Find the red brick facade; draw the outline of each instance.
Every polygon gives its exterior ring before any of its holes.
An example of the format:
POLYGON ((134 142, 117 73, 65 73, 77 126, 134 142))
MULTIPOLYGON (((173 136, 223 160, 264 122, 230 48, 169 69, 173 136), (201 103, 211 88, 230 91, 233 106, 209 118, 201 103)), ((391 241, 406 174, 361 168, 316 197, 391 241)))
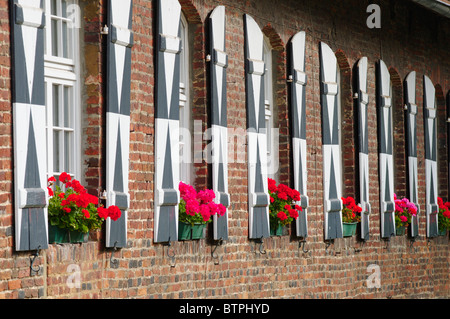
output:
MULTIPOLYGON (((17 252, 14 248, 13 166, 10 35, 10 1, 0 0, 0 298, 285 298, 450 298, 450 243, 448 235, 426 239, 425 208, 425 176, 423 106, 423 75, 429 76, 435 85, 438 113, 438 195, 449 200, 448 148, 446 98, 450 89, 450 20, 408 1, 381 1, 381 29, 369 29, 366 25, 366 2, 354 0, 342 1, 297 1, 179 0, 189 25, 191 68, 191 100, 194 120, 201 121, 203 131, 207 128, 208 118, 207 27, 206 18, 218 4, 226 7, 226 45, 229 62, 227 71, 228 127, 237 130, 246 128, 243 15, 247 13, 254 18, 270 41, 274 51, 274 98, 278 116, 280 171, 279 181, 292 186, 292 154, 290 138, 287 72, 287 43, 297 31, 306 31, 306 67, 308 191, 309 198, 307 252, 303 252, 293 231, 289 236, 265 238, 263 244, 266 254, 260 254, 260 244, 248 239, 247 162, 230 161, 228 181, 231 200, 229 211, 229 240, 215 250, 218 259, 211 258, 215 247, 209 239, 172 243, 171 247, 154 243, 154 152, 155 36, 156 1, 133 0, 133 21, 134 43, 132 50, 130 151, 129 177, 130 207, 128 214, 128 247, 113 252, 118 265, 110 263, 112 250, 104 247, 104 230, 90 234, 90 242, 83 244, 51 245, 40 253, 35 264, 42 268, 37 275, 30 275, 30 252, 17 252), (368 57, 370 201, 372 206, 370 229, 371 237, 364 245, 355 237, 337 239, 330 245, 324 241, 323 180, 321 126, 319 41, 327 43, 336 54, 341 74, 341 95, 343 186, 344 196, 357 196, 358 165, 356 117, 353 99, 354 65, 363 55, 368 57), (417 115, 419 201, 422 211, 419 222, 420 237, 414 241, 405 236, 394 237, 388 243, 380 238, 379 193, 375 64, 380 58, 388 65, 394 89, 394 140, 395 192, 400 196, 408 196, 403 80, 410 71, 417 71, 417 115), (377 288, 367 286, 371 265, 380 266, 381 286, 377 288), (175 254, 174 265, 167 253, 175 254)), ((83 45, 82 52, 83 176, 79 177, 93 195, 105 188, 105 61, 106 57, 105 38, 99 33, 106 20, 105 1, 81 0, 83 45)), ((205 161, 195 164, 195 187, 211 189, 210 169, 205 161)), ((203 142, 194 146, 194 156, 203 150, 209 142, 195 135, 194 140, 203 142)), ((245 147, 235 144, 234 158, 246 158, 245 147)))

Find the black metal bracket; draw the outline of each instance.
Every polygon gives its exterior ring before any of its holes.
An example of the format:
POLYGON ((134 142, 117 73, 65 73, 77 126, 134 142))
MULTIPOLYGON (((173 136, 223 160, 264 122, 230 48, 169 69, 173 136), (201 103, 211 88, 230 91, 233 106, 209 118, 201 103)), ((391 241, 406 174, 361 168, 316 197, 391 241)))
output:
POLYGON ((390 251, 390 244, 389 246, 391 237, 387 237, 389 238, 385 239, 386 243, 386 246, 384 248, 388 251, 390 251))
POLYGON ((361 240, 359 248, 354 247, 356 248, 354 249, 355 253, 357 253, 361 252, 363 248, 366 243, 366 240, 361 240))
POLYGON ((169 237, 167 244, 165 244, 167 247, 167 257, 170 258, 171 262, 171 265, 170 265, 172 268, 175 267, 175 250, 173 250, 173 254, 170 254, 170 249, 171 245, 172 245, 170 240, 171 238, 169 237))
POLYGON ((264 246, 263 236, 261 236, 261 237, 257 242, 260 244, 259 249, 260 254, 264 254, 263 255, 267 253, 265 249, 264 248, 263 250, 264 246))
POLYGON ((34 274, 38 274, 41 268, 40 266, 37 266, 37 268, 34 267, 34 263, 39 255, 40 250, 41 246, 38 246, 37 250, 36 250, 35 254, 32 255, 33 258, 30 257, 30 275, 33 276, 34 274))
POLYGON ((307 249, 305 249, 306 244, 306 240, 303 240, 299 241, 299 249, 301 248, 303 252, 304 254, 305 252, 305 254, 309 252, 309 250, 307 249))
POLYGON ((219 258, 215 252, 217 248, 223 244, 223 239, 222 237, 218 240, 217 240, 214 246, 214 247, 211 252, 211 256, 213 260, 215 265, 218 265, 219 263, 219 258))
POLYGON ((328 254, 328 249, 333 243, 334 245, 334 239, 328 239, 330 240, 326 240, 325 243, 326 244, 325 249, 326 254, 328 254))
POLYGON ((117 242, 118 244, 117 240, 114 244, 113 251, 111 253, 110 260, 110 264, 112 264, 116 266, 116 264, 117 266, 119 262, 118 260, 114 258, 114 254, 117 250, 117 242))

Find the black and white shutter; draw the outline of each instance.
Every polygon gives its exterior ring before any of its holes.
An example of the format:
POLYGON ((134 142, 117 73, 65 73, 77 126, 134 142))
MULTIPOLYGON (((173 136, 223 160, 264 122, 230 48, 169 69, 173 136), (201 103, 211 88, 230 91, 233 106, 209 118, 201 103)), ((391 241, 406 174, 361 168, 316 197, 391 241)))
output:
POLYGON ((361 219, 361 239, 368 240, 370 235, 369 230, 369 217, 371 210, 371 206, 369 202, 369 155, 368 122, 368 107, 369 99, 367 91, 367 81, 368 61, 367 57, 363 57, 357 62, 356 81, 356 86, 355 91, 357 94, 356 104, 357 102, 358 118, 359 162, 359 183, 360 203, 362 208, 361 219))
POLYGON ((381 59, 377 66, 377 85, 378 121, 379 143, 379 163, 380 185, 380 202, 381 224, 381 238, 389 238, 395 235, 395 224, 394 211, 395 209, 394 198, 393 157, 392 132, 392 119, 390 75, 386 65, 381 59))
POLYGON ((337 98, 339 89, 337 81, 337 60, 335 54, 327 44, 320 42, 320 49, 321 73, 320 71, 321 91, 322 120, 323 156, 323 162, 324 168, 323 174, 324 196, 325 224, 325 239, 327 240, 342 237, 342 213, 341 215, 342 204, 341 195, 342 197, 341 159, 339 135, 339 115, 338 102, 337 98))
POLYGON ((300 212, 296 222, 296 236, 305 238, 308 236, 307 217, 308 198, 307 195, 307 161, 306 122, 306 91, 307 77, 305 71, 305 32, 297 32, 291 40, 291 58, 290 73, 292 77, 291 88, 291 103, 292 125, 293 161, 294 173, 294 188, 300 192, 301 198, 297 205, 302 206, 302 212, 300 212))
MULTIPOLYGON (((416 120, 417 116, 416 93, 416 72, 412 71, 407 76, 404 83, 405 93, 405 106, 407 113, 407 129, 406 134, 408 158, 408 174, 409 196, 410 201, 414 203, 418 209, 419 214, 418 193, 418 181, 417 146, 417 131, 416 120)), ((411 222, 411 237, 415 237, 418 236, 418 214, 415 218, 413 215, 411 222)))
POLYGON ((177 0, 158 0, 157 37, 157 64, 155 130, 155 195, 154 208, 155 212, 154 225, 154 242, 167 242, 176 241, 178 237, 179 169, 179 117, 180 63, 181 41, 179 33, 180 29, 181 7, 177 0))
POLYGON ((107 131, 106 136, 107 142, 106 171, 107 206, 114 205, 118 206, 123 213, 117 221, 112 221, 109 217, 106 221, 106 247, 125 247, 127 239, 127 211, 129 207, 128 179, 129 167, 130 106, 131 57, 131 48, 133 44, 132 19, 132 0, 109 0, 108 13, 109 21, 108 25, 109 29, 107 48, 107 106, 106 119, 107 131))
POLYGON ((426 76, 424 76, 424 116, 425 138, 425 159, 426 193, 426 205, 427 227, 427 237, 434 237, 438 236, 438 222, 437 187, 438 176, 437 169, 437 138, 436 115, 435 88, 431 80, 426 76))
POLYGON ((212 158, 212 179, 213 189, 216 195, 215 201, 227 207, 227 211, 224 216, 220 216, 214 215, 213 226, 214 240, 228 240, 228 208, 230 201, 228 191, 228 145, 227 122, 227 102, 226 79, 226 69, 228 65, 228 57, 225 51, 225 34, 226 18, 224 6, 219 6, 214 9, 209 18, 211 63, 210 67, 211 109, 211 132, 213 153, 212 158))
POLYGON ((16 234, 16 251, 26 251, 48 248, 48 231, 46 165, 47 158, 46 151, 46 126, 44 67, 44 32, 45 20, 42 0, 13 0, 11 4, 12 55, 13 59, 12 80, 14 155, 15 226, 16 234))
POLYGON ((263 35, 258 25, 251 16, 244 14, 245 26, 246 89, 247 119, 247 132, 248 176, 249 208, 249 238, 254 239, 260 239, 270 236, 269 215, 269 200, 267 174, 267 144, 265 120, 265 103, 264 82, 265 64, 263 60, 263 35))

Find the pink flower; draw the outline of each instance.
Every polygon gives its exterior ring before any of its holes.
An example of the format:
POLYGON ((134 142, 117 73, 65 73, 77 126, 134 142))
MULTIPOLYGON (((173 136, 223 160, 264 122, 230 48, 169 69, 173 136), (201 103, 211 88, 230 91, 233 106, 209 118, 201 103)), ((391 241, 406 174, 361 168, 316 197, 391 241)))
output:
POLYGON ((408 220, 406 216, 400 216, 400 220, 403 222, 407 222, 407 220, 408 220))
POLYGON ((195 200, 197 196, 197 192, 195 190, 191 185, 185 184, 182 182, 180 182, 179 185, 180 194, 181 198, 185 200, 186 202, 190 200, 195 200))
POLYGON ((201 205, 200 209, 200 213, 202 216, 204 221, 206 222, 210 219, 211 215, 211 213, 209 207, 206 205, 201 205))
POLYGON ((186 201, 186 205, 185 206, 186 210, 186 214, 191 215, 189 216, 194 216, 196 213, 200 211, 200 206, 197 200, 193 199, 190 199, 186 201))
POLYGON ((200 191, 197 195, 197 198, 203 203, 208 203, 212 201, 215 197, 215 195, 214 191, 210 189, 200 191))
POLYGON ((219 216, 224 216, 226 212, 226 207, 224 205, 220 204, 218 205, 219 209, 219 213, 218 211, 219 216))

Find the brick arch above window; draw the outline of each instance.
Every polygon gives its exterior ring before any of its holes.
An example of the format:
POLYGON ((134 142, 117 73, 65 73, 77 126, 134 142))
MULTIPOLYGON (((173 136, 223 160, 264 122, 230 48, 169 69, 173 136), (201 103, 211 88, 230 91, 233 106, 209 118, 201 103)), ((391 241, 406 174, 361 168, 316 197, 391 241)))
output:
POLYGON ((388 68, 391 80, 391 87, 393 123, 393 147, 394 169, 394 191, 399 198, 408 197, 407 184, 407 148, 405 130, 406 124, 405 119, 404 102, 403 81, 397 69, 393 67, 388 68))
POLYGON ((183 14, 184 14, 186 19, 188 23, 199 24, 203 23, 203 22, 199 13, 192 0, 179 0, 183 14))
POLYGON ((265 36, 269 38, 272 49, 278 51, 285 51, 285 44, 282 40, 279 34, 273 27, 269 22, 268 24, 267 24, 263 27, 262 32, 263 32, 265 36))

